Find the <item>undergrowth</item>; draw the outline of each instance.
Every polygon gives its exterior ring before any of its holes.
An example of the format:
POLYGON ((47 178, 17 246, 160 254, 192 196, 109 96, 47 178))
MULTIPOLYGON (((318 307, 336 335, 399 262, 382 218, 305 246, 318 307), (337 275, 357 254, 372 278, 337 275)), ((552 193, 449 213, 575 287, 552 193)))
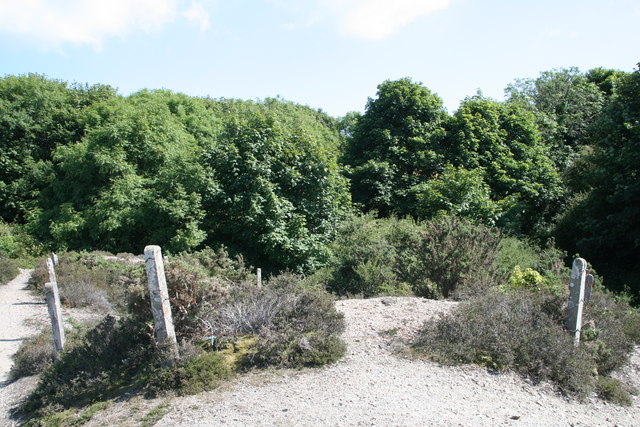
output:
MULTIPOLYGON (((38 425, 38 420, 69 417, 69 411, 79 413, 89 406, 129 393, 142 393, 154 396, 168 392, 191 394, 214 388, 232 376, 250 369, 271 366, 296 368, 336 362, 346 350, 339 336, 344 328, 343 316, 335 310, 333 298, 324 290, 310 289, 301 277, 288 273, 265 280, 264 286, 257 286, 255 277, 241 258, 231 259, 224 250, 206 249, 197 253, 172 256, 164 264, 179 350, 178 356, 155 343, 148 291, 143 265, 105 259, 102 253, 60 253, 60 264, 56 270, 63 299, 67 305, 92 307, 107 314, 97 326, 78 332, 72 345, 66 347, 59 360, 51 362, 51 341, 43 335, 26 342, 19 353, 13 378, 42 371, 38 386, 16 411, 15 416, 30 425, 38 425)), ((40 265, 31 286, 48 281, 45 265, 40 265)))
POLYGON ((625 364, 634 344, 640 342, 638 331, 638 311, 621 302, 617 302, 608 294, 598 289, 594 290, 590 306, 585 311, 585 323, 581 343, 578 347, 573 347, 572 336, 563 329, 565 298, 551 292, 518 288, 506 292, 494 290, 463 303, 451 313, 429 321, 425 324, 413 346, 417 353, 446 364, 478 364, 497 371, 512 370, 535 381, 552 381, 566 394, 582 400, 596 390, 601 397, 621 403, 627 402, 626 398, 619 397, 629 393, 606 375, 625 364))

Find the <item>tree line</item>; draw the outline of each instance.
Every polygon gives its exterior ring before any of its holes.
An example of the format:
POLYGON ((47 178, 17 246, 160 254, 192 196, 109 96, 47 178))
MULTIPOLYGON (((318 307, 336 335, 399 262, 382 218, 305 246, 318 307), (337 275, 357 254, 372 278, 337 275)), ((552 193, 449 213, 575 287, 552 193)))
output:
POLYGON ((207 246, 222 246, 269 270, 311 272, 326 264, 338 224, 355 214, 369 212, 379 217, 411 217, 418 221, 453 215, 502 229, 506 233, 548 246, 554 242, 570 255, 578 253, 591 261, 610 287, 640 292, 640 261, 636 252, 640 243, 640 68, 630 73, 600 68, 584 72, 573 68, 543 72, 537 78, 516 80, 506 88, 504 102, 478 94, 466 98, 452 115, 445 110, 441 99, 422 84, 409 78, 382 82, 362 113, 350 113, 340 118, 277 98, 253 101, 193 97, 165 90, 144 90, 125 97, 109 86, 73 84, 35 74, 3 77, 0 82, 0 218, 26 232, 47 248, 138 253, 144 244, 158 244, 170 252, 191 251, 207 246))

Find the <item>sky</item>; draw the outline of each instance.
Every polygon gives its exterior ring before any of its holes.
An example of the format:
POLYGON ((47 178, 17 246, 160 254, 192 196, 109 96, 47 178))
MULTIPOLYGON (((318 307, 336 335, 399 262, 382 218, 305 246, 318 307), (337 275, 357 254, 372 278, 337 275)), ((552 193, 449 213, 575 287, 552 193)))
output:
POLYGON ((168 89, 197 97, 259 99, 276 96, 339 116, 351 111, 364 111, 368 98, 375 98, 377 85, 388 79, 411 78, 438 94, 451 114, 464 98, 480 92, 501 101, 504 88, 518 78, 536 78, 542 71, 575 66, 585 71, 598 66, 632 72, 640 60, 640 0, 0 0, 0 76, 35 73, 70 82, 112 85, 124 96, 142 89, 168 89))

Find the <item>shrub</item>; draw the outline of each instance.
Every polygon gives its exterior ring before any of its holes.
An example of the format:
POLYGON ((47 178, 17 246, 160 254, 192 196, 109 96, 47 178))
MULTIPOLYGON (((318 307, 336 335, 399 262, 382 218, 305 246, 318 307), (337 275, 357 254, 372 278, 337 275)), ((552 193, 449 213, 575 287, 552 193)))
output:
POLYGON ((449 315, 428 322, 413 346, 419 351, 427 354, 436 360, 446 363, 475 363, 499 370, 514 370, 537 381, 546 380, 555 381, 563 391, 584 398, 594 387, 593 373, 596 365, 586 348, 573 346, 571 336, 559 325, 554 312, 549 313, 548 306, 559 305, 554 296, 523 291, 508 293, 490 292, 486 295, 472 300, 460 306, 449 315))
POLYGON ((62 353, 60 360, 52 364, 43 372, 39 384, 18 409, 20 413, 33 417, 41 417, 51 412, 72 407, 79 407, 117 396, 124 390, 135 387, 144 378, 144 374, 155 367, 155 363, 158 359, 158 353, 152 335, 145 325, 126 319, 117 320, 111 316, 106 316, 104 320, 82 337, 78 345, 62 353))
POLYGON ((4 258, 0 257, 0 285, 6 284, 15 278, 20 272, 17 262, 11 259, 4 258))
POLYGON ((615 403, 622 406, 630 406, 632 403, 630 392, 619 380, 607 377, 599 376, 596 381, 596 391, 602 399, 615 403))
POLYGON ((41 255, 43 250, 42 246, 35 241, 31 236, 24 231, 21 226, 9 224, 0 219, 0 257, 18 258, 22 258, 41 255))
POLYGON ((9 375, 10 380, 16 380, 22 377, 39 374, 53 362, 53 338, 51 332, 46 330, 36 335, 23 340, 18 350, 12 357, 13 363, 9 375))
POLYGON ((607 374, 619 368, 627 361, 634 344, 640 343, 640 314, 637 309, 633 309, 625 301, 616 301, 613 295, 601 288, 595 288, 592 292, 590 303, 585 307, 583 317, 583 340, 590 349, 597 364, 598 374, 607 374))
MULTIPOLYGON (((520 285, 524 285, 523 278, 514 277, 514 273, 517 268, 524 272, 529 271, 530 276, 532 271, 542 275, 543 281, 536 280, 539 286, 558 294, 566 294, 570 269, 565 267, 563 259, 567 256, 564 252, 554 247, 552 243, 546 248, 539 247, 526 240, 521 240, 514 237, 506 237, 501 240, 496 258, 497 263, 502 273, 510 275, 510 279, 515 279, 520 285)), ((527 282, 532 283, 531 276, 527 282)))
POLYGON ((432 298, 442 298, 453 297, 459 299, 482 293, 488 289, 499 285, 506 279, 505 275, 500 269, 496 261, 499 245, 502 237, 500 233, 484 226, 454 217, 443 217, 424 223, 424 231, 417 251, 420 263, 423 268, 425 279, 423 283, 418 286, 414 286, 414 290, 417 295, 432 298))
POLYGON ((224 354, 213 352, 215 353, 202 353, 192 358, 158 370, 150 376, 150 380, 146 387, 147 391, 153 395, 157 395, 165 391, 172 390, 181 395, 195 394, 203 391, 210 390, 216 387, 231 374, 231 370, 227 363, 224 354))
MULTIPOLYGON (((130 263, 111 259, 104 258, 111 255, 105 252, 68 252, 59 254, 59 265, 55 266, 56 276, 60 292, 61 303, 70 307, 90 307, 101 313, 115 312, 125 314, 127 297, 130 288, 143 282, 144 265, 130 263)), ((41 260, 36 266, 35 270, 29 282, 29 287, 37 293, 44 293, 44 283, 48 282, 49 278, 45 260, 41 260)))
POLYGON ((408 286, 402 282, 395 268, 400 257, 396 247, 391 239, 391 228, 398 223, 398 219, 375 219, 371 213, 360 217, 354 217, 343 223, 336 234, 336 239, 330 246, 332 256, 326 268, 315 274, 324 276, 326 288, 330 291, 340 295, 359 295, 366 297, 389 293, 394 294, 407 294, 408 286))
POLYGON ((624 388, 603 376, 624 365, 637 339, 637 327, 630 327, 638 321, 637 312, 625 302, 615 300, 611 295, 596 289, 592 294, 591 303, 586 310, 581 346, 573 347, 572 336, 563 329, 566 299, 544 289, 539 289, 533 292, 523 288, 516 288, 507 293, 493 291, 484 296, 477 297, 459 306, 449 315, 426 323, 414 345, 416 351, 443 363, 475 363, 499 370, 513 370, 536 381, 553 380, 563 392, 582 398, 597 390, 601 397, 618 402, 624 402, 624 388))
POLYGON ((262 366, 273 365, 287 367, 315 366, 337 360, 344 354, 344 345, 337 336, 344 330, 343 316, 336 311, 333 300, 325 291, 302 290, 295 281, 284 286, 285 280, 272 279, 269 283, 275 285, 262 288, 247 285, 234 288, 227 300, 207 319, 212 326, 212 336, 233 337, 235 341, 246 335, 254 336, 255 340, 251 342, 241 363, 251 366, 262 366))

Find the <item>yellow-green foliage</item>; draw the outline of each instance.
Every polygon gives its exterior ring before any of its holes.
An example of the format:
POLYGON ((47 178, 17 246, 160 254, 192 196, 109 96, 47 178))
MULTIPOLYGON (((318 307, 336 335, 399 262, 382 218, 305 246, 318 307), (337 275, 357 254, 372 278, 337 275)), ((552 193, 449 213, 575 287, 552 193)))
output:
POLYGON ((512 288, 518 288, 523 287, 529 289, 535 290, 539 290, 545 283, 545 279, 540 273, 535 270, 531 268, 526 268, 523 272, 518 264, 516 265, 509 279, 509 282, 512 288))

